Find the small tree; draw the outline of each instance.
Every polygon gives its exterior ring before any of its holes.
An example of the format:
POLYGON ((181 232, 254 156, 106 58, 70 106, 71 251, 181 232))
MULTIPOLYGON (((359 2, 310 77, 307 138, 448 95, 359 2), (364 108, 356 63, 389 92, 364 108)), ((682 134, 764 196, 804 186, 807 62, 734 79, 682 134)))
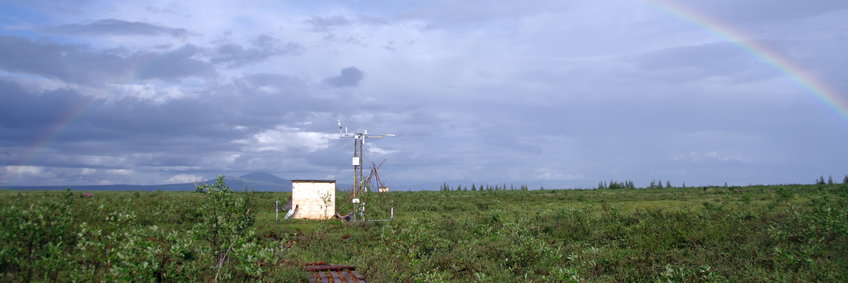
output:
POLYGON ((201 238, 209 243, 214 259, 214 265, 216 270, 215 281, 218 281, 222 271, 224 271, 222 279, 227 280, 230 275, 229 268, 231 260, 231 253, 240 249, 245 244, 251 240, 252 234, 252 227, 255 220, 255 211, 251 211, 253 206, 249 198, 234 192, 224 184, 224 176, 220 175, 216 179, 215 183, 211 185, 206 184, 196 185, 196 191, 206 193, 208 198, 201 204, 199 212, 203 215, 201 221, 195 225, 201 238))
POLYGON ((832 176, 829 176, 828 179, 827 183, 828 185, 832 185, 834 184, 833 181, 832 176))

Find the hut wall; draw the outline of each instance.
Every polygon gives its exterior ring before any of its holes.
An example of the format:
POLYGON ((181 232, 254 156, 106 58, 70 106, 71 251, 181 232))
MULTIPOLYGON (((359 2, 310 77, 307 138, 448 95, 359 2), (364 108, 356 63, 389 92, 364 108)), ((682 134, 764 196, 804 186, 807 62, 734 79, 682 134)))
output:
POLYGON ((297 207, 297 209, 292 217, 296 219, 328 219, 335 215, 335 181, 294 180, 292 182, 292 207, 297 207))

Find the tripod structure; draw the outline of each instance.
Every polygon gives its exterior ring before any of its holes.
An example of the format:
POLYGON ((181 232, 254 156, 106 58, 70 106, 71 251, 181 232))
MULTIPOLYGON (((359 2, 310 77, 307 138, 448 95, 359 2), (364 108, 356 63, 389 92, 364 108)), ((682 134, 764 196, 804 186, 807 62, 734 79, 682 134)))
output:
POLYGON ((384 192, 388 192, 389 188, 384 184, 380 178, 378 173, 378 169, 382 166, 386 159, 385 159, 378 165, 373 162, 372 163, 371 171, 368 177, 365 182, 367 189, 372 190, 375 186, 372 180, 376 180, 376 185, 377 191, 381 193, 384 192))

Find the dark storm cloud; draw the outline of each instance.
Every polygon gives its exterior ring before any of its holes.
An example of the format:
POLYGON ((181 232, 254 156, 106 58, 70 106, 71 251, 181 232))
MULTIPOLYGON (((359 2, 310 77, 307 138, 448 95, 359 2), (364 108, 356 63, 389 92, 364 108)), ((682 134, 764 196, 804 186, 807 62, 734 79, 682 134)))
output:
POLYGON ((168 52, 140 54, 139 57, 141 66, 137 70, 136 75, 142 79, 161 79, 170 80, 188 77, 193 77, 210 75, 214 74, 214 68, 208 63, 195 58, 202 50, 192 45, 185 45, 177 49, 168 52))
POLYGON ((155 139, 167 141, 181 138, 185 141, 211 139, 217 141, 202 146, 228 146, 229 141, 260 130, 270 128, 291 119, 293 113, 296 118, 312 111, 320 111, 330 105, 326 100, 310 95, 305 83, 296 78, 277 74, 252 74, 236 79, 231 83, 212 85, 197 91, 202 95, 199 99, 190 97, 170 100, 160 104, 130 99, 104 102, 92 108, 98 110, 86 116, 96 125, 110 131, 133 131, 127 135, 141 134, 147 147, 154 152, 159 144, 155 139), (240 125, 247 125, 251 128, 245 132, 234 131, 233 128, 240 125))
POLYGON ((214 68, 208 63, 197 58, 203 50, 192 45, 185 45, 173 50, 161 52, 147 51, 139 51, 127 55, 125 51, 115 50, 108 50, 98 51, 84 45, 61 44, 47 41, 32 40, 14 36, 0 36, 0 69, 12 72, 32 74, 73 83, 90 84, 103 84, 117 79, 128 78, 174 80, 187 77, 210 75, 214 74, 214 68))
POLYGON ((10 72, 18 72, 39 75, 49 78, 60 79, 65 81, 81 83, 91 83, 115 76, 121 76, 129 71, 126 58, 108 51, 96 52, 82 45, 59 44, 46 41, 37 41, 14 36, 0 36, 0 68, 10 72))
POLYGON ((783 1, 777 6, 773 0, 754 0, 746 1, 724 0, 700 0, 698 1, 687 1, 685 5, 691 9, 700 13, 721 19, 736 22, 785 20, 806 17, 848 9, 848 2, 840 0, 798 1, 783 1))
POLYGON ((221 123, 222 117, 216 117, 204 108, 210 106, 176 101, 166 104, 164 108, 153 104, 135 99, 99 100, 84 96, 73 90, 62 89, 46 91, 27 90, 12 82, 1 80, 0 90, 3 94, 3 102, 0 106, 0 144, 8 146, 25 146, 37 143, 39 138, 60 133, 53 142, 53 146, 71 146, 88 143, 95 143, 101 145, 76 152, 82 154, 96 152, 110 152, 119 153, 122 147, 129 152, 136 152, 141 148, 160 150, 168 147, 154 149, 157 146, 189 136, 206 137, 219 137, 230 130, 212 125, 221 123), (66 119, 71 116, 76 116, 75 122, 69 125, 64 124, 66 119), (125 144, 108 144, 127 139, 125 144), (86 112, 75 115, 80 108, 86 112))
MULTIPOLYGON (((229 168, 227 164, 208 165, 229 154, 240 153, 244 156, 234 166, 254 169, 267 154, 254 153, 243 144, 234 143, 233 140, 249 140, 257 133, 285 124, 299 123, 308 120, 316 120, 314 111, 333 111, 332 101, 310 95, 305 83, 294 77, 272 74, 256 74, 243 77, 234 82, 210 87, 201 91, 204 99, 174 99, 159 103, 132 98, 93 100, 72 90, 37 91, 25 89, 15 82, 0 80, 0 93, 4 93, 0 107, 0 152, 13 153, 0 158, 0 165, 11 165, 21 161, 21 152, 27 152, 44 136, 54 137, 41 154, 26 165, 76 168, 139 168, 185 166, 207 170, 220 170, 229 168), (80 106, 85 106, 72 124, 64 125, 61 121, 80 106)), ((285 158, 298 158, 314 154, 307 151, 294 151, 285 154, 285 158)), ((321 132, 332 128, 330 119, 324 117, 327 123, 319 123, 321 132)))
POLYGON ((715 77, 726 77, 731 78, 736 82, 769 78, 778 75, 767 63, 747 52, 736 44, 729 42, 719 42, 697 45, 672 47, 648 52, 634 57, 636 64, 643 69, 665 71, 661 73, 664 78, 680 82, 715 77))
POLYGON ((314 16, 304 22, 308 25, 310 30, 315 31, 327 31, 337 27, 346 26, 353 24, 353 20, 351 20, 343 16, 337 15, 332 16, 328 16, 324 17, 320 16, 314 16))
POLYGON ((77 35, 125 35, 148 36, 163 35, 182 38, 191 34, 188 30, 180 28, 172 28, 141 22, 134 22, 115 19, 101 19, 88 24, 73 24, 63 25, 47 29, 47 32, 77 35))
POLYGON ((233 43, 225 43, 218 45, 211 50, 210 61, 213 63, 223 64, 229 67, 235 67, 257 62, 267 59, 274 56, 301 54, 305 49, 300 45, 291 42, 283 44, 277 39, 267 35, 262 35, 252 39, 248 47, 233 43))
POLYGON ((341 69, 339 76, 330 77, 325 79, 323 82, 333 87, 339 88, 344 87, 353 87, 358 85, 360 81, 364 80, 364 73, 359 69, 353 66, 341 69))
POLYGON ((32 129, 45 129, 67 116, 71 110, 90 101, 70 90, 63 89, 33 92, 25 90, 16 83, 0 79, 0 94, 2 94, 2 103, 0 103, 0 145, 12 146, 25 145, 34 140, 45 133, 32 129))
POLYGON ((751 57, 734 44, 726 42, 688 46, 673 47, 649 52, 639 57, 639 62, 641 67, 655 69, 683 67, 693 66, 704 67, 712 69, 717 67, 724 68, 722 71, 737 69, 738 62, 751 57))
POLYGON ((508 1, 502 0, 496 1, 474 0, 472 1, 426 1, 416 7, 400 14, 404 17, 420 18, 437 21, 437 22, 455 24, 461 23, 482 22, 495 20, 514 19, 514 18, 552 12, 567 9, 574 4, 568 1, 556 1, 548 0, 527 2, 523 1, 508 1))

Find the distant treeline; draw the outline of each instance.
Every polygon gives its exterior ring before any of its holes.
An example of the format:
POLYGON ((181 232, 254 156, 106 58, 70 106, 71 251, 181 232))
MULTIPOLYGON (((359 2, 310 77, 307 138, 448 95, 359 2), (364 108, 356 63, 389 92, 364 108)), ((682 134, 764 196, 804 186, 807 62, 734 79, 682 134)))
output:
MULTIPOLYGON (((458 185, 455 187, 444 182, 440 187, 440 191, 496 191, 529 190, 528 186, 523 184, 516 187, 515 185, 511 184, 508 187, 507 184, 494 185, 482 184, 478 186, 475 183, 470 186, 466 185, 458 185)), ((596 188, 599 189, 639 189, 632 180, 618 181, 613 179, 609 181, 600 181, 596 188)), ((673 185, 670 181, 666 180, 665 183, 661 180, 653 180, 644 188, 649 189, 678 188, 685 188, 687 187, 685 182, 678 186, 673 185)), ((835 184, 831 175, 826 180, 823 175, 816 179, 815 185, 831 185, 835 184)), ((848 186, 848 175, 845 175, 842 180, 842 184, 848 186)), ((728 183, 724 183, 723 187, 728 187, 728 183)), ((538 189, 544 190, 543 186, 538 189)))
MULTIPOLYGON (((472 184, 470 188, 466 185, 457 185, 455 188, 445 182, 440 187, 440 191, 493 191, 520 190, 525 191, 529 190, 529 186, 522 184, 517 187, 511 183, 508 187, 506 184, 494 185, 482 184, 478 186, 476 184, 472 184)), ((540 190, 544 190, 544 187, 540 187, 540 190)))

